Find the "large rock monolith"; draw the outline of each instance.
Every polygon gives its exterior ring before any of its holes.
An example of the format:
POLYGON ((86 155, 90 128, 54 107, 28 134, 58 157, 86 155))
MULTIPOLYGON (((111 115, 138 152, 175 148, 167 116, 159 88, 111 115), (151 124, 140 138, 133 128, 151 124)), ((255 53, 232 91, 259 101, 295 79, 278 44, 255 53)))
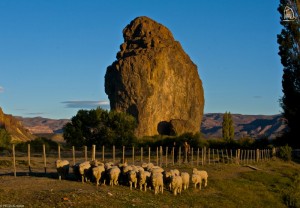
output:
POLYGON ((147 17, 138 17, 132 21, 123 30, 124 43, 120 45, 120 50, 117 54, 117 59, 112 65, 108 66, 105 77, 105 91, 110 101, 110 106, 112 110, 122 111, 131 114, 137 119, 138 125, 135 132, 137 137, 147 136, 151 136, 159 134, 180 134, 188 132, 195 133, 200 131, 200 126, 203 114, 204 102, 204 95, 202 83, 199 77, 197 67, 183 50, 179 42, 174 39, 172 33, 164 26, 147 17))

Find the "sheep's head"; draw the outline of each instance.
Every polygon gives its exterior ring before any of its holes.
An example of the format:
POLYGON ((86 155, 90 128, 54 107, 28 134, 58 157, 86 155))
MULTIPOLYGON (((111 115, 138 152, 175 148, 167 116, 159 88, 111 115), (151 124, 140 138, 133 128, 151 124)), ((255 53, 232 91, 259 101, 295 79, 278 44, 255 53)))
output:
POLYGON ((198 175, 194 174, 192 176, 192 182, 194 183, 198 181, 198 175))

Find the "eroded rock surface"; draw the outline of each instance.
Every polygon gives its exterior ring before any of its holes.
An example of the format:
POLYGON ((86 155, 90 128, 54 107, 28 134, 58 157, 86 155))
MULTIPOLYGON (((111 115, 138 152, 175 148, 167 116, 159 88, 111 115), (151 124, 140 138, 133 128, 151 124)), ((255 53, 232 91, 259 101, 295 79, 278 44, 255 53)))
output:
POLYGON ((107 69, 105 77, 105 91, 109 98, 111 109, 130 113, 137 119, 138 125, 136 132, 136 136, 140 137, 161 134, 180 134, 186 132, 190 132, 195 133, 200 131, 200 126, 203 114, 204 102, 204 95, 202 83, 199 77, 197 67, 183 50, 179 42, 174 40, 172 33, 164 26, 147 17, 138 17, 125 27, 123 31, 124 43, 120 45, 120 50, 117 54, 117 60, 111 65, 107 69))

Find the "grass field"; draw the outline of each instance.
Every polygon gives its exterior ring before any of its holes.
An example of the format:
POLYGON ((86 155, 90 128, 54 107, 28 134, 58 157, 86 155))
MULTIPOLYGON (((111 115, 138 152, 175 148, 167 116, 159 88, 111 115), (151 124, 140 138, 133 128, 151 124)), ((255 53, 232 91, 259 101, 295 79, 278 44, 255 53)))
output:
MULTIPOLYGON (((148 190, 145 192, 133 189, 131 192, 128 186, 117 186, 111 187, 106 185, 102 185, 97 188, 94 183, 85 183, 69 180, 58 181, 55 169, 49 168, 45 176, 42 169, 29 177, 25 172, 26 168, 25 163, 23 173, 19 172, 16 178, 11 174, 10 161, 0 160, 0 207, 110 207, 218 207, 270 207, 274 208, 279 207, 295 207, 299 207, 300 195, 300 165, 292 162, 287 163, 277 159, 272 159, 274 160, 262 163, 251 164, 260 170, 255 170, 247 166, 232 164, 221 164, 202 166, 198 167, 205 170, 209 173, 208 186, 201 190, 195 189, 191 183, 188 190, 184 191, 178 196, 174 196, 169 190, 164 190, 164 194, 154 195, 154 191, 148 190)), ((183 165, 179 166, 170 166, 164 169, 171 169, 176 168, 182 171, 186 171, 191 174, 193 166, 188 165, 183 165)), ((18 166, 22 166, 22 162, 19 162, 18 166)))

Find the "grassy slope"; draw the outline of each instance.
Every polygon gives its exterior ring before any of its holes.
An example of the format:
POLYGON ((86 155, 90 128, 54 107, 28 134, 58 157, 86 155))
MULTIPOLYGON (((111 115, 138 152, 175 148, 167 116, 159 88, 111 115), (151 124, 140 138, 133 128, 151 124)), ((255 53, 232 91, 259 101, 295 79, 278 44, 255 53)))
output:
MULTIPOLYGON (((293 163, 285 163, 278 160, 254 165, 262 170, 257 171, 253 170, 248 167, 230 164, 225 165, 221 164, 206 166, 203 169, 207 170, 209 175, 208 187, 201 190, 195 190, 191 184, 189 189, 182 192, 181 196, 174 197, 169 191, 165 190, 164 194, 154 195, 153 191, 143 192, 139 190, 134 190, 130 191, 128 186, 115 186, 113 187, 101 185, 97 190, 95 184, 83 184, 79 182, 71 181, 59 181, 51 177, 56 175, 52 173, 46 177, 20 176, 16 178, 5 175, 0 176, 0 204, 6 204, 25 205, 25 207, 112 207, 240 207, 285 207, 283 199, 283 195, 289 188, 294 176, 299 173, 300 165, 293 163)), ((192 166, 176 166, 167 168, 177 168, 183 171, 188 171, 191 175, 192 166)), ((1 163, 5 166, 5 162, 1 163)))

